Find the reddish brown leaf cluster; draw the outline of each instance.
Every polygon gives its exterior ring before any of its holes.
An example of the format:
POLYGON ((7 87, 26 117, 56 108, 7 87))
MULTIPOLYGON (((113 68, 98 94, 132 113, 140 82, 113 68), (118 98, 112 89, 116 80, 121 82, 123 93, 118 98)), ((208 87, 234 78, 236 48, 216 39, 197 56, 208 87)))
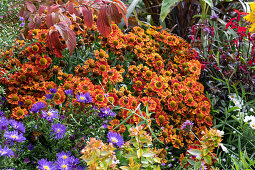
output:
POLYGON ((59 49, 58 47, 63 45, 56 37, 61 36, 65 42, 71 54, 76 46, 76 39, 74 31, 70 27, 73 21, 78 22, 79 17, 84 19, 84 23, 87 27, 91 28, 93 24, 93 16, 98 14, 96 23, 99 33, 106 37, 111 33, 111 26, 112 22, 116 23, 120 23, 123 17, 127 26, 128 24, 126 16, 127 11, 124 3, 119 0, 97 0, 93 1, 83 0, 70 0, 65 3, 62 2, 57 4, 57 2, 46 2, 44 3, 40 1, 30 0, 26 1, 24 6, 18 14, 23 17, 28 21, 29 19, 28 27, 30 30, 37 29, 46 28, 50 29, 47 36, 51 49, 59 49))

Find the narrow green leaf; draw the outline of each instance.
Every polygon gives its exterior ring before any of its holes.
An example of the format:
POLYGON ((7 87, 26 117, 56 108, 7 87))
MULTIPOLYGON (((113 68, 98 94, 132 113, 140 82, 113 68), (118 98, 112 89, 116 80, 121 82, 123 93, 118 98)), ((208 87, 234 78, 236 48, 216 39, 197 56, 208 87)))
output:
POLYGON ((166 17, 174 6, 175 6, 181 1, 179 0, 163 0, 162 3, 160 15, 160 18, 162 22, 164 21, 166 17))
POLYGON ((204 161, 208 164, 210 165, 212 163, 212 159, 210 155, 206 155, 204 158, 204 161))

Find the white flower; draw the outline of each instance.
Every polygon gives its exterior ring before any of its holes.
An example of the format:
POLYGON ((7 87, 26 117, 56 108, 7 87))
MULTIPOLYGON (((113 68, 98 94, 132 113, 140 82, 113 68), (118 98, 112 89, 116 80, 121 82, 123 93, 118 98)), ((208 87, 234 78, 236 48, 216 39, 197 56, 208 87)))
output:
POLYGON ((217 130, 217 133, 221 136, 223 136, 224 135, 224 131, 217 130))
POLYGON ((221 143, 218 145, 221 146, 222 150, 226 153, 228 153, 229 152, 227 148, 221 143))
POLYGON ((250 125, 252 129, 255 129, 255 121, 254 120, 250 122, 250 125))

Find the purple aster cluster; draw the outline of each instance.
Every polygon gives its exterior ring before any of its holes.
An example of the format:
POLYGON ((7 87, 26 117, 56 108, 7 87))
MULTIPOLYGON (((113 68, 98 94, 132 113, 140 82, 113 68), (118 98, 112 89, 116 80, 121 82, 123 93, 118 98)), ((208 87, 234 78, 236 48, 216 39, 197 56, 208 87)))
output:
POLYGON ((12 157, 10 156, 14 155, 14 153, 9 147, 5 146, 2 148, 0 144, 0 156, 8 157, 12 157))
POLYGON ((6 114, 2 111, 0 111, 0 116, 4 116, 6 114))
POLYGON ((70 152, 66 152, 62 151, 62 152, 57 154, 57 159, 56 164, 59 169, 76 169, 78 164, 79 164, 79 159, 78 159, 73 156, 72 157, 70 152))
POLYGON ((63 152, 57 153, 57 161, 55 163, 51 161, 47 161, 47 159, 42 159, 38 161, 38 168, 41 170, 46 170, 57 169, 62 170, 79 169, 84 170, 85 168, 86 167, 76 166, 80 163, 78 158, 76 158, 73 156, 72 156, 70 152, 66 152, 62 151, 63 152))
POLYGON ((34 104, 31 109, 31 112, 36 113, 42 109, 44 109, 46 106, 47 105, 43 102, 38 102, 34 104))
POLYGON ((47 94, 45 95, 46 99, 47 100, 52 100, 53 98, 52 94, 47 94))
POLYGON ((194 124, 195 123, 193 123, 189 120, 186 121, 182 124, 181 129, 185 131, 190 131, 192 128, 194 124))
POLYGON ((41 115, 42 117, 43 118, 49 121, 49 123, 52 123, 54 118, 57 119, 58 119, 58 110, 51 108, 47 111, 45 111, 43 110, 41 115))
POLYGON ((15 142, 23 142, 27 139, 22 135, 24 134, 17 132, 19 131, 5 131, 4 137, 9 140, 15 142))
POLYGON ((63 125, 60 123, 56 124, 53 124, 51 130, 53 131, 52 134, 55 134, 55 139, 60 139, 64 137, 65 135, 66 129, 65 125, 63 125))
POLYGON ((38 169, 43 170, 55 170, 56 168, 52 161, 48 161, 47 159, 42 159, 38 161, 38 169))
POLYGON ((117 114, 110 109, 111 108, 103 107, 105 108, 101 108, 99 114, 98 112, 98 116, 103 118, 111 116, 111 117, 115 117, 116 115, 117 114))
POLYGON ((124 141, 121 135, 115 132, 108 132, 107 136, 108 140, 108 142, 109 142, 119 147, 121 147, 124 143, 124 141))
POLYGON ((50 92, 53 94, 55 94, 58 90, 56 88, 52 88, 51 90, 50 88, 50 92))
POLYGON ((12 119, 11 121, 10 119, 10 125, 16 130, 17 130, 22 133, 25 133, 25 127, 23 123, 22 122, 18 122, 18 121, 12 119))
POLYGON ((3 130, 7 130, 8 129, 9 121, 6 117, 0 117, 0 132, 3 130))
POLYGON ((83 93, 78 94, 76 100, 77 98, 77 101, 84 103, 92 103, 92 98, 90 94, 91 93, 86 92, 88 93, 83 94, 83 93))
POLYGON ((66 90, 64 91, 67 96, 69 96, 73 95, 73 90, 69 89, 70 90, 66 90))

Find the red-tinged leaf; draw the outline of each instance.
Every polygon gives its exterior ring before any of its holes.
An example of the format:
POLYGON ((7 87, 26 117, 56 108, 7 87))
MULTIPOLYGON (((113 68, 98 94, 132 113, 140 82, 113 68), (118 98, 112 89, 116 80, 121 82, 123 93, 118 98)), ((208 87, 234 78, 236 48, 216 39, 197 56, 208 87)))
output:
POLYGON ((97 27, 99 32, 102 36, 107 37, 111 32, 111 24, 110 19, 106 12, 107 12, 106 10, 106 6, 102 6, 100 10, 100 12, 97 19, 97 27))
POLYGON ((33 19, 30 21, 28 25, 30 29, 35 29, 40 28, 40 27, 42 23, 42 21, 39 15, 37 15, 39 14, 35 15, 33 19))
POLYGON ((55 24, 60 21, 59 16, 59 14, 55 12, 51 12, 53 13, 48 14, 46 18, 46 23, 48 28, 49 28, 55 24))
POLYGON ((113 4, 117 7, 115 8, 118 8, 119 13, 121 14, 125 22, 127 27, 128 27, 128 21, 126 17, 126 13, 124 9, 119 6, 119 4, 115 3, 113 4))
POLYGON ((79 16, 79 12, 73 7, 73 4, 70 4, 68 8, 69 13, 72 14, 76 14, 74 15, 79 16))
POLYGON ((49 6, 48 9, 48 14, 52 13, 53 12, 57 12, 59 10, 59 6, 61 5, 52 5, 54 6, 49 6))
POLYGON ((127 9, 125 5, 122 1, 118 0, 113 0, 113 2, 115 2, 120 5, 126 15, 127 12, 127 9))
POLYGON ((42 12, 43 14, 47 8, 46 6, 40 6, 38 12, 41 16, 42 12))
POLYGON ((61 50, 62 48, 62 44, 60 40, 58 31, 54 30, 52 32, 52 30, 48 32, 47 37, 47 42, 48 46, 51 50, 56 49, 57 49, 61 50))
POLYGON ((115 22, 116 24, 121 22, 122 16, 122 15, 119 11, 117 7, 112 3, 111 4, 107 6, 107 12, 111 18, 111 20, 115 22))
POLYGON ((87 9, 86 7, 82 7, 82 11, 85 25, 90 28, 92 27, 93 21, 93 16, 92 9, 87 9))
POLYGON ((37 9, 35 5, 31 2, 26 2, 26 6, 28 10, 32 13, 36 11, 37 9))
POLYGON ((71 55, 73 51, 76 46, 76 36, 73 30, 69 28, 67 23, 63 22, 60 22, 54 25, 54 26, 58 31, 62 37, 65 40, 68 50, 69 48, 70 54, 71 55))

